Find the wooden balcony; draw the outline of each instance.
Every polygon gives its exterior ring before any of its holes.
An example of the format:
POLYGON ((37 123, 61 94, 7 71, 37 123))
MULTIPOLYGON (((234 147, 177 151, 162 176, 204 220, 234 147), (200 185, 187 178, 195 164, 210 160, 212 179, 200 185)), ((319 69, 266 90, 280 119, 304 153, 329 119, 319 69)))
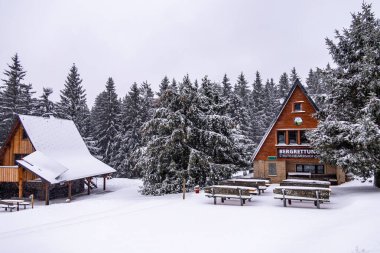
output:
POLYGON ((19 181, 18 166, 0 166, 0 182, 17 182, 19 181))

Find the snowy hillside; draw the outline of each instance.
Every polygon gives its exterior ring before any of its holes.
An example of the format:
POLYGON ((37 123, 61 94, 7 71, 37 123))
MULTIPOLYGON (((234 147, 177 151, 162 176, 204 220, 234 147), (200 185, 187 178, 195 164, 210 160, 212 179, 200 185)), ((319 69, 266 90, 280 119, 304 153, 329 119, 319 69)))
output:
POLYGON ((50 206, 44 206, 39 202, 35 208, 12 213, 0 211, 0 244, 3 252, 33 252, 35 248, 40 253, 78 252, 85 250, 89 252, 196 252, 319 252, 380 252, 380 243, 378 239, 380 232, 380 190, 374 188, 368 183, 352 182, 332 187, 331 203, 323 204, 321 209, 316 209, 312 203, 295 203, 290 207, 284 208, 281 201, 273 199, 272 186, 261 196, 255 196, 253 200, 241 208, 238 201, 227 201, 223 204, 213 205, 213 201, 202 194, 187 194, 187 199, 183 201, 180 194, 157 197, 142 196, 137 191, 141 181, 124 179, 111 179, 108 184, 109 191, 105 193, 98 189, 95 194, 79 196, 70 203, 66 203, 62 200, 54 200, 50 206))

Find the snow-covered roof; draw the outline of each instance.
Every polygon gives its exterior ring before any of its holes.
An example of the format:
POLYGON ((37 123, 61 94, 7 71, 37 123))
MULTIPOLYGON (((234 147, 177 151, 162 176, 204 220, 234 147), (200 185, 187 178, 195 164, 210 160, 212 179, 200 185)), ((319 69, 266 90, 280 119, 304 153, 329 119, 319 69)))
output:
POLYGON ((20 165, 33 172, 51 183, 56 183, 83 178, 112 173, 116 171, 115 170, 92 156, 86 146, 73 121, 69 120, 59 119, 52 117, 43 117, 19 115, 19 119, 25 130, 32 144, 36 151, 18 161, 20 165))
POLYGON ((300 79, 296 79, 293 85, 283 103, 281 108, 276 116, 273 121, 272 121, 270 126, 265 133, 261 140, 252 157, 252 161, 254 160, 268 136, 278 119, 282 113, 287 104, 296 88, 296 87, 300 87, 302 91, 305 95, 315 110, 315 111, 319 111, 318 107, 312 99, 308 94, 304 87, 299 80, 300 79))

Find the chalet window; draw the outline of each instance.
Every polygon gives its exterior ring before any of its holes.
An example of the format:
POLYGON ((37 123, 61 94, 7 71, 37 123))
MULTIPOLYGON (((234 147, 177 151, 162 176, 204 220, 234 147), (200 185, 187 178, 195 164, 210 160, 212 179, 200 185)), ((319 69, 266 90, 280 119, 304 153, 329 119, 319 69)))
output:
POLYGON ((305 164, 307 165, 301 164, 297 164, 296 167, 296 172, 310 172, 312 174, 324 174, 324 165, 315 165, 305 164))
POLYGON ((285 136, 286 132, 284 131, 277 131, 277 144, 285 144, 285 136))
POLYGON ((306 132, 305 130, 301 130, 300 133, 300 140, 301 144, 308 144, 309 142, 309 141, 306 136, 306 132))
POLYGON ((22 138, 23 140, 28 139, 28 136, 24 128, 22 131, 22 138))
POLYGON ((302 103, 294 103, 294 110, 292 111, 297 112, 303 111, 302 110, 302 103))
POLYGON ((268 172, 269 176, 276 176, 277 174, 277 172, 276 163, 269 163, 269 167, 268 172))
POLYGON ((288 131, 289 140, 289 144, 298 144, 298 131, 288 131))

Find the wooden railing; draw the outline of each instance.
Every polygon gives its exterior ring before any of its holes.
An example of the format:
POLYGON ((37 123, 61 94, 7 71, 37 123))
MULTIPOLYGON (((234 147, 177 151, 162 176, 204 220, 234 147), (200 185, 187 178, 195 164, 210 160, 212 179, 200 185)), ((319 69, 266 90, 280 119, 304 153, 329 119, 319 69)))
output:
POLYGON ((18 182, 19 178, 18 175, 18 166, 0 166, 0 182, 18 182))

